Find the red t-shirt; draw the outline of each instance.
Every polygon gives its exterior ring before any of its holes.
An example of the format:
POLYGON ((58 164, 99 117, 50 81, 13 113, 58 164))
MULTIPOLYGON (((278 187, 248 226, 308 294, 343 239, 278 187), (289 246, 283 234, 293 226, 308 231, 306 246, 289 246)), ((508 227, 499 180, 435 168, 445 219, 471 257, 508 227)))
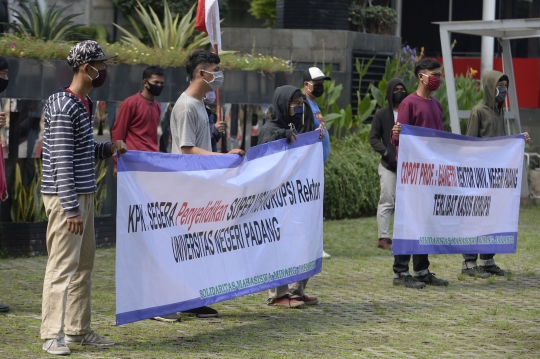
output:
POLYGON ((84 99, 72 91, 68 88, 67 87, 67 91, 76 96, 83 102, 86 108, 87 112, 89 116, 90 118, 91 116, 90 107, 88 99, 84 99))
MULTIPOLYGON (((426 99, 413 92, 402 101, 398 110, 397 122, 406 125, 411 125, 438 130, 444 130, 443 121, 442 107, 439 101, 435 98, 431 96, 430 99, 426 99)), ((396 161, 398 156, 399 144, 399 137, 397 137, 392 134, 391 138, 391 142, 396 148, 396 161)))
POLYGON ((130 150, 134 150, 154 152, 159 152, 158 141, 158 131, 159 119, 161 115, 161 109, 160 104, 156 101, 149 101, 142 96, 140 92, 127 98, 121 105, 114 123, 112 130, 112 141, 123 140, 130 150))

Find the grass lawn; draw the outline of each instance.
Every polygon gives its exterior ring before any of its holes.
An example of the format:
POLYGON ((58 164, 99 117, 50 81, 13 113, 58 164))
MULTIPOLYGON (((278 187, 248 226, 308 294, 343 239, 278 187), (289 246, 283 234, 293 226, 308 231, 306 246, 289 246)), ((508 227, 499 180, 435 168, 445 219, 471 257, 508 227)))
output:
MULTIPOLYGON (((420 290, 392 286, 392 258, 388 252, 376 248, 377 227, 375 217, 325 222, 325 249, 333 258, 324 261, 322 273, 309 280, 307 295, 320 297, 320 305, 302 309, 285 309, 265 306, 266 293, 262 292, 214 305, 220 312, 220 318, 206 319, 183 317, 180 323, 165 323, 148 320, 115 327, 115 249, 98 250, 93 280, 93 328, 99 333, 116 341, 116 346, 105 350, 71 345, 72 358, 338 358, 540 358, 540 245, 538 241, 540 207, 521 207, 518 249, 516 254, 495 256, 497 264, 513 272, 513 276, 482 279, 465 277, 460 274, 462 259, 460 255, 430 255, 432 273, 451 282, 447 288, 430 287, 420 290)), ((11 306, 10 313, 0 313, 0 358, 33 358, 54 357, 43 352, 39 335, 42 283, 47 257, 0 259, 0 301, 11 306)))

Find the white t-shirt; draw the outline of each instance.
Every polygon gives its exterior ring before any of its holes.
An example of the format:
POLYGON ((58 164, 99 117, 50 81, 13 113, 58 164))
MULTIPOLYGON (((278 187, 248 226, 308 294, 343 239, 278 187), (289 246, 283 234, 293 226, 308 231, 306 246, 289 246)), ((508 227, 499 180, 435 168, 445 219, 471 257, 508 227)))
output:
POLYGON ((394 123, 398 122, 397 121, 398 112, 394 110, 393 112, 394 116, 394 123))

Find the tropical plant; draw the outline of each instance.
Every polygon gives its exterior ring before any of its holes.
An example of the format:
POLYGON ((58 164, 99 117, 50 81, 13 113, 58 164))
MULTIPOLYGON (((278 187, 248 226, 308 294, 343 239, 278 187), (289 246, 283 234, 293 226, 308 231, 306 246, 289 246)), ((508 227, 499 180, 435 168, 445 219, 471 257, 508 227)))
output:
MULTIPOLYGON (((150 39, 152 47, 160 49, 184 49, 189 52, 203 47, 210 42, 208 35, 202 31, 194 35, 196 18, 193 15, 195 4, 181 19, 179 14, 173 19, 171 11, 166 0, 164 2, 164 15, 163 24, 153 9, 149 7, 150 13, 138 0, 135 10, 150 39)), ((132 44, 140 49, 149 47, 140 40, 145 36, 138 22, 128 15, 129 20, 135 29, 137 36, 117 24, 113 24, 124 33, 122 40, 125 43, 132 44)))
POLYGON ((41 159, 34 159, 34 174, 28 186, 24 186, 22 180, 20 165, 17 163, 15 167, 15 179, 11 193, 13 203, 11 207, 11 218, 13 222, 17 223, 41 221, 46 221, 46 214, 40 189, 42 177, 42 170, 41 159))
POLYGON ((74 30, 78 33, 86 35, 89 38, 91 38, 95 40, 99 43, 106 43, 108 40, 109 35, 104 25, 91 25, 89 26, 84 26, 74 30))
POLYGON ((274 27, 276 20, 276 0, 246 0, 250 2, 250 6, 249 13, 253 15, 256 18, 265 21, 263 26, 268 27, 274 27))
POLYGON ((367 6, 362 2, 352 4, 349 9, 349 22, 352 30, 378 34, 383 34, 388 35, 392 33, 397 23, 398 19, 396 11, 390 7, 377 5, 367 6))
POLYGON ((392 78, 396 77, 402 79, 409 94, 412 93, 417 86, 417 80, 414 74, 414 64, 423 57, 424 48, 422 47, 420 52, 418 55, 416 49, 412 49, 407 45, 401 49, 401 51, 392 59, 388 57, 386 61, 385 72, 381 81, 377 85, 370 88, 371 93, 374 99, 376 100, 378 109, 388 106, 386 95, 389 81, 392 78))
MULTIPOLYGON (((360 132, 363 134, 367 134, 369 126, 362 124, 369 116, 371 116, 376 105, 376 101, 371 99, 369 93, 369 89, 373 84, 369 84, 368 91, 362 99, 360 89, 357 91, 358 105, 354 114, 350 103, 345 109, 340 109, 335 102, 340 97, 342 90, 342 84, 335 86, 335 80, 324 82, 325 91, 323 95, 316 100, 321 109, 321 113, 325 120, 328 129, 331 130, 332 136, 337 139, 341 139, 346 134, 352 132, 360 132)), ((356 66, 359 76, 359 84, 362 80, 374 59, 372 58, 365 64, 357 59, 356 66)), ((330 76, 333 67, 330 65, 323 70, 327 76, 330 76)))
POLYGON ((71 19, 83 14, 72 14, 62 18, 62 13, 72 5, 72 4, 55 9, 56 4, 54 4, 48 9, 42 11, 37 0, 29 2, 26 0, 20 0, 19 4, 23 11, 11 8, 13 15, 18 22, 10 23, 1 23, 18 34, 29 36, 48 41, 55 40, 80 40, 87 39, 88 36, 76 32, 77 29, 84 25, 74 23, 71 19))
MULTIPOLYGON (((193 5, 197 3, 197 0, 168 0, 170 11, 176 14, 185 14, 193 5)), ((126 15, 131 15, 137 4, 137 0, 112 0, 116 8, 126 15)), ((164 4, 163 0, 139 0, 143 6, 152 8, 161 19, 164 13, 164 4)), ((219 0, 219 6, 220 14, 226 14, 228 10, 228 0, 219 0)))

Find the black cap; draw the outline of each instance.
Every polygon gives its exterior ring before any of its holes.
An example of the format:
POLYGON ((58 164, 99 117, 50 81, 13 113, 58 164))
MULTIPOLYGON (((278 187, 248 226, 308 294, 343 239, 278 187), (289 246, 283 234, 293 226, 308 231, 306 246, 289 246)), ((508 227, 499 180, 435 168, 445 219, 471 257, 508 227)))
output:
POLYGON ((319 68, 315 67, 310 68, 304 72, 303 76, 303 80, 305 81, 318 80, 330 80, 332 79, 328 76, 324 75, 324 74, 319 68))
POLYGON ((74 68, 89 62, 92 61, 102 61, 110 59, 116 57, 116 55, 105 55, 102 48, 96 41, 92 40, 85 40, 74 45, 70 50, 67 60, 69 66, 74 68))

